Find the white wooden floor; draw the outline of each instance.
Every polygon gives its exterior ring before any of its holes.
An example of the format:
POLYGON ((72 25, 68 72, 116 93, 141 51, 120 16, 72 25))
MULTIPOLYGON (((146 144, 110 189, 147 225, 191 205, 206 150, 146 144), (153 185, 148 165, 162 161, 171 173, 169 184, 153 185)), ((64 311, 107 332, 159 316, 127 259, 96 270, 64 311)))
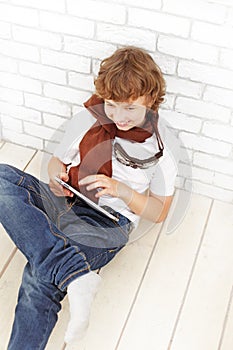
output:
MULTIPOLYGON (((103 281, 99 292, 94 302, 88 334, 82 344, 66 347, 63 341, 64 334, 68 318, 68 306, 66 298, 63 303, 63 309, 59 316, 59 321, 45 350, 85 350, 169 350, 233 350, 233 205, 194 194, 191 198, 191 203, 184 219, 177 229, 170 235, 166 234, 167 219, 165 223, 154 226, 146 235, 130 244, 107 266, 100 271, 103 281)), ((0 227, 0 350, 6 350, 14 314, 18 289, 25 259, 8 238, 3 228, 0 227)), ((14 165, 41 178, 41 162, 45 155, 41 152, 8 143, 0 143, 0 162, 14 165)))

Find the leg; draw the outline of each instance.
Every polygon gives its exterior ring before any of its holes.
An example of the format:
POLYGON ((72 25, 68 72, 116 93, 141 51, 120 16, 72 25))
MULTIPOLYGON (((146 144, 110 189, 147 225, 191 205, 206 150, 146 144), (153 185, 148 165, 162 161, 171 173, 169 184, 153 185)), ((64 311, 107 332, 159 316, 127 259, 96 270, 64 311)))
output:
MULTIPOLYGON (((72 245, 64 233, 59 230, 42 208, 41 199, 41 194, 38 195, 38 191, 36 187, 39 181, 30 175, 22 172, 15 168, 3 165, 0 168, 0 220, 9 235, 28 260, 34 273, 41 282, 45 282, 56 285, 60 290, 65 291, 68 284, 77 277, 90 271, 90 267, 85 256, 77 246, 72 245)), ((48 201, 48 198, 43 199, 48 201)))
POLYGON ((57 320, 57 314, 61 307, 60 302, 65 297, 65 292, 61 292, 54 284, 43 283, 36 278, 31 269, 29 264, 27 264, 24 271, 23 280, 19 291, 18 302, 15 313, 15 319, 10 340, 8 346, 8 350, 44 350, 51 332, 57 320))
MULTIPOLYGON (((17 246, 27 258, 30 264, 31 272, 35 279, 39 290, 43 285, 42 297, 45 290, 50 291, 57 287, 63 293, 69 284, 68 292, 71 311, 71 320, 66 337, 68 342, 74 334, 80 336, 81 332, 86 328, 90 310, 90 306, 99 284, 99 276, 88 271, 106 265, 122 247, 118 247, 113 250, 108 248, 88 247, 71 239, 59 229, 45 209, 44 203, 48 203, 46 207, 54 206, 50 193, 39 189, 39 180, 13 167, 2 165, 0 169, 0 191, 1 205, 0 218, 6 230, 17 246), (81 324, 76 322, 76 313, 81 316, 81 311, 83 316, 81 324), (75 280, 82 275, 82 279, 75 280)), ((27 278, 26 277, 20 291, 19 301, 16 313, 15 323, 11 340, 16 344, 26 329, 34 326, 26 323, 24 301, 26 293, 27 278), (25 320, 18 332, 21 316, 25 320)), ((56 321, 57 309, 51 306, 51 310, 53 317, 52 328, 47 328, 46 338, 48 337, 56 321)), ((37 312, 42 317, 39 304, 35 303, 31 311, 31 321, 37 312)), ((81 215, 86 217, 90 222, 90 216, 94 217, 94 213, 87 213, 87 208, 82 208, 81 215)), ((53 305, 53 294, 49 293, 47 297, 47 303, 53 305)), ((105 223, 100 224, 101 218, 95 218, 95 223, 100 226, 105 223)), ((43 342, 43 333, 38 333, 35 338, 39 338, 43 342)), ((87 233, 83 231, 83 225, 76 225, 84 234, 85 238, 87 233)), ((111 228, 106 226, 107 232, 111 228)), ((94 233, 98 232, 96 226, 94 233)), ((87 231, 91 231, 89 226, 87 231)), ((102 239, 102 230, 100 235, 102 239)), ((121 229, 117 235, 119 236, 121 229)))

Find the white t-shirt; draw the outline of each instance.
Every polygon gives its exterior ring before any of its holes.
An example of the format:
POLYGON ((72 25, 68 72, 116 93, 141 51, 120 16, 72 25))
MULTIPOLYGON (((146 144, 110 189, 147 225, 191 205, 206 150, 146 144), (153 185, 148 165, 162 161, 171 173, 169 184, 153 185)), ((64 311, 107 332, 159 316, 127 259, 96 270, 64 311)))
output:
MULTIPOLYGON (((112 178, 121 181, 140 193, 144 193, 148 188, 153 194, 161 196, 172 196, 174 192, 175 180, 177 173, 177 166, 176 161, 171 153, 166 146, 165 134, 164 130, 160 130, 160 126, 158 126, 159 130, 164 146, 163 156, 159 160, 157 164, 145 169, 133 168, 120 163, 115 157, 114 151, 112 154, 112 178)), ((80 161, 79 144, 87 130, 97 121, 86 109, 70 120, 67 127, 64 137, 62 141, 54 152, 54 156, 60 159, 63 163, 67 164, 71 163, 70 167, 78 165, 80 161)), ((152 135, 151 137, 146 139, 143 143, 132 142, 128 140, 116 137, 112 142, 118 142, 129 155, 138 159, 146 159, 152 157, 159 151, 156 136, 152 135)), ((131 211, 121 199, 109 196, 102 196, 99 200, 99 205, 107 205, 130 219, 136 227, 139 221, 139 217, 131 211)))

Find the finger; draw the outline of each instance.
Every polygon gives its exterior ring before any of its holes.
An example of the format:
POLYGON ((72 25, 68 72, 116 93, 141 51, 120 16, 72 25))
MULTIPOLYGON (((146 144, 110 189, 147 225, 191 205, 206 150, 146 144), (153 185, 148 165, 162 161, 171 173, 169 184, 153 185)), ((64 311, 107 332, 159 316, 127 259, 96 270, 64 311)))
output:
POLYGON ((98 198, 104 195, 108 195, 112 193, 110 193, 108 188, 107 190, 105 187, 105 189, 98 191, 95 195, 96 198, 98 198))
POLYGON ((101 174, 96 174, 98 175, 89 175, 79 181, 79 185, 86 185, 94 182, 105 178, 105 175, 101 174))
POLYGON ((61 185, 56 182, 50 181, 50 182, 49 186, 52 192, 57 196, 64 196, 73 197, 74 195, 71 191, 65 188, 61 185))
POLYGON ((97 181, 87 186, 86 189, 88 191, 95 189, 100 189, 104 187, 107 188, 105 187, 110 187, 106 185, 108 184, 106 182, 105 184, 101 181, 97 181))
POLYGON ((62 172, 58 174, 58 177, 65 182, 68 182, 69 178, 68 174, 64 172, 62 172))

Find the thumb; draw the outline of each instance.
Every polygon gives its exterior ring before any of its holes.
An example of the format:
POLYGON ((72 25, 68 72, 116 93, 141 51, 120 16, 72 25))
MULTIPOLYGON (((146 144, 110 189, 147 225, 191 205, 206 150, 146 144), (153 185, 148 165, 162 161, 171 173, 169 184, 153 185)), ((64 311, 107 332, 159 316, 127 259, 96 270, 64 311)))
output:
POLYGON ((63 172, 59 174, 60 179, 64 181, 64 182, 68 182, 69 178, 68 174, 64 172, 63 172))

